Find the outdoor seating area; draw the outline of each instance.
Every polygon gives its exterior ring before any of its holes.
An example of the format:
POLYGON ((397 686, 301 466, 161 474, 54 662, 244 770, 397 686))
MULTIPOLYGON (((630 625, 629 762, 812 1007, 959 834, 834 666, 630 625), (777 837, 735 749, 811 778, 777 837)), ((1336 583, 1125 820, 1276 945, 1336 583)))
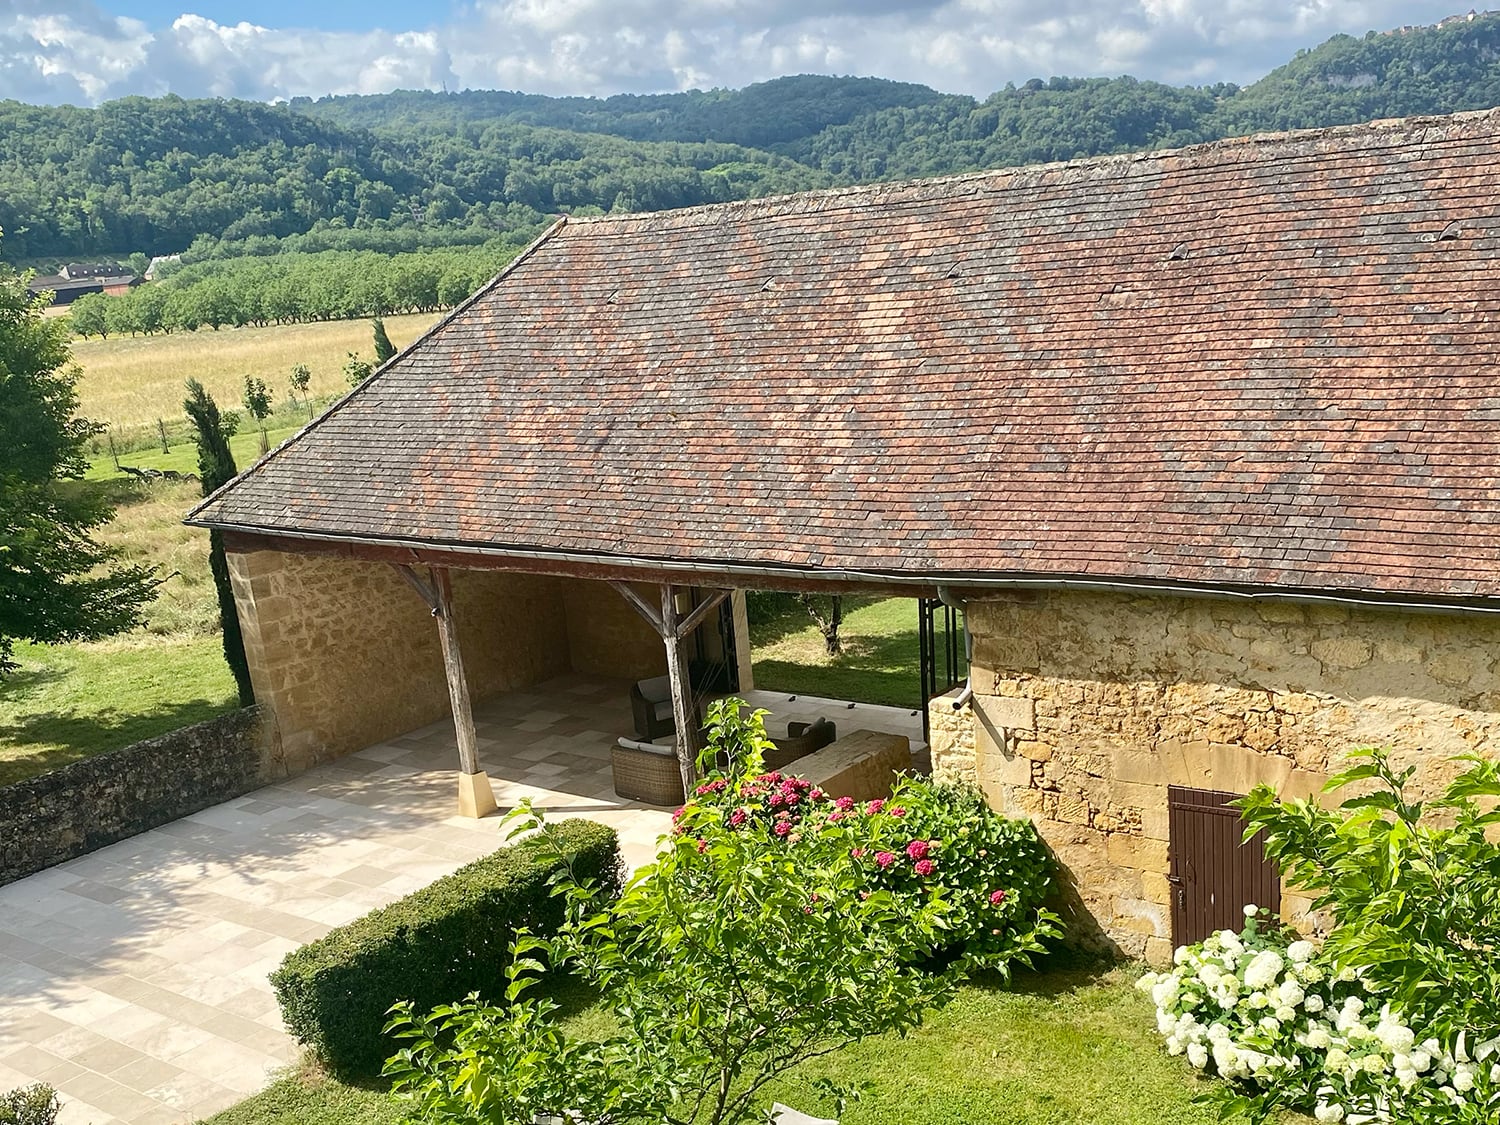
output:
MULTIPOLYGON (((766 769, 787 770, 800 761, 805 769, 829 778, 842 777, 867 757, 880 762, 864 770, 872 777, 895 768, 928 772, 919 716, 897 708, 753 690, 744 695, 748 707, 767 711, 766 727, 775 749, 763 755, 766 769), (854 713, 862 727, 840 740, 838 725, 828 715, 854 713), (839 766, 802 761, 827 749, 839 766)), ((621 736, 610 750, 614 793, 619 797, 660 806, 677 806, 685 800, 680 768, 676 756, 669 684, 664 676, 631 684, 629 694, 637 737, 621 736)))

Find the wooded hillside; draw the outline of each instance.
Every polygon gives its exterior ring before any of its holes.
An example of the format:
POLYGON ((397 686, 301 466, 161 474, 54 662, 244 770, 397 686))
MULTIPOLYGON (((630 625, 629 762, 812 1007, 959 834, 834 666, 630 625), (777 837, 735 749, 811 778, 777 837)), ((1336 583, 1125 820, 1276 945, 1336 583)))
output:
POLYGON ((70 258, 188 251, 187 260, 321 250, 396 252, 520 239, 555 211, 655 210, 863 181, 930 175, 1195 142, 1249 133, 1500 105, 1500 14, 1433 28, 1331 39, 1249 86, 1174 87, 1128 78, 1056 78, 1007 87, 982 101, 881 79, 796 76, 733 90, 594 99, 479 91, 338 97, 273 106, 238 101, 128 98, 92 109, 0 103, 0 220, 8 259, 45 265, 70 258))

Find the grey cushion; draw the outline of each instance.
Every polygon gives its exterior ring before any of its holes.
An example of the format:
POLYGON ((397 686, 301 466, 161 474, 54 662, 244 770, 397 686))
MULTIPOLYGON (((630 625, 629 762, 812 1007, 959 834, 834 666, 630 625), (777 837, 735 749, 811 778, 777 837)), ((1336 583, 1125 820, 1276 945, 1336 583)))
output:
POLYGON ((622 748, 642 751, 665 757, 675 757, 676 753, 675 744, 671 743, 664 745, 648 742, 643 742, 622 737, 617 740, 617 744, 622 748))
POLYGON ((658 702, 654 704, 654 715, 657 720, 670 720, 674 717, 672 700, 668 700, 663 702, 658 702))
POLYGON ((668 712, 670 716, 670 709, 671 689, 669 676, 664 675, 655 678, 639 681, 637 687, 643 697, 649 702, 660 702, 664 700, 668 702, 668 712))

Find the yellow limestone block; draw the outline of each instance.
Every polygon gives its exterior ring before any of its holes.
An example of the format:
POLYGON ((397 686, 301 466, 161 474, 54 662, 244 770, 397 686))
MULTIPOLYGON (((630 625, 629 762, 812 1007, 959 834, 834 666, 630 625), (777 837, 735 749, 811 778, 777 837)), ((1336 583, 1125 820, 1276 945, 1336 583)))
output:
POLYGON ((490 782, 485 772, 481 771, 473 774, 458 773, 458 801, 460 814, 477 820, 497 811, 497 805, 490 782))

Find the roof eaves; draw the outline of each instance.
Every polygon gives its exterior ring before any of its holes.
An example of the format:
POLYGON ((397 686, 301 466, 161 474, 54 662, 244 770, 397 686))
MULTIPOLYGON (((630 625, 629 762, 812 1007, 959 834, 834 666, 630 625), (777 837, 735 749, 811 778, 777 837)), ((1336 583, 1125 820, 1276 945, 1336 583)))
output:
POLYGON ((300 430, 198 503, 184 517, 183 522, 195 526, 218 527, 213 521, 202 521, 197 518, 223 496, 266 466, 284 451, 299 441, 351 402, 374 383, 381 375, 498 286, 569 221, 568 216, 562 215, 522 250, 491 280, 437 321, 426 331, 390 358, 357 387, 332 404, 300 430))
POLYGON ((629 569, 703 573, 707 577, 786 578, 875 583, 919 587, 938 585, 1000 593, 1021 590, 1079 590, 1088 592, 1248 601, 1276 601, 1414 612, 1500 614, 1500 597, 1389 593, 1365 589, 1303 588, 1134 577, 1127 575, 1100 576, 1012 571, 951 571, 911 572, 755 562, 741 559, 692 559, 493 544, 393 536, 367 536, 228 523, 211 523, 187 519, 192 525, 277 539, 427 551, 479 557, 508 558, 594 565, 607 564, 629 569))

